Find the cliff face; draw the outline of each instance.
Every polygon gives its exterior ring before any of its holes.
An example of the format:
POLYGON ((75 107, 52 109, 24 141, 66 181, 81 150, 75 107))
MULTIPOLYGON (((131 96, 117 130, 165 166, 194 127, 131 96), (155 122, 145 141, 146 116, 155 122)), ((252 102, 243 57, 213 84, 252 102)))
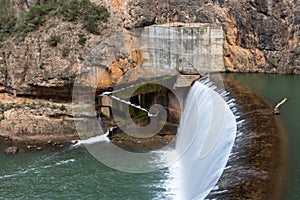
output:
MULTIPOLYGON (((108 18, 108 22, 99 22, 98 26, 100 34, 94 34, 86 30, 85 25, 81 20, 72 21, 64 19, 64 17, 58 16, 45 15, 43 24, 38 26, 35 30, 27 32, 20 31, 16 33, 11 33, 12 37, 8 37, 6 41, 2 43, 0 50, 0 84, 7 92, 22 96, 31 96, 41 98, 50 98, 55 96, 59 99, 64 98, 71 99, 71 90, 75 74, 79 70, 81 65, 89 54, 103 39, 108 37, 113 30, 117 29, 117 25, 108 18), (107 23, 111 23, 110 30, 107 29, 107 23)), ((16 15, 19 19, 26 18, 30 7, 34 6, 37 1, 14 1, 13 7, 16 11, 16 15)), ((30 28, 34 20, 28 22, 30 28)))
MULTIPOLYGON (((99 49, 99 44, 106 39, 106 45, 119 46, 113 38, 107 39, 113 33, 123 32, 122 27, 129 29, 170 22, 201 23, 214 23, 221 24, 225 33, 224 48, 224 57, 225 67, 227 71, 256 72, 298 73, 300 50, 298 46, 299 22, 297 1, 287 0, 279 1, 275 0, 263 1, 259 0, 245 1, 214 1, 210 0, 189 2, 185 1, 171 0, 167 2, 155 0, 105 0, 100 3, 107 7, 111 15, 107 23, 101 23, 99 36, 84 30, 82 22, 68 22, 59 17, 53 17, 35 31, 25 34, 16 34, 5 42, 0 49, 0 87, 8 92, 32 96, 45 96, 46 92, 40 92, 50 87, 62 92, 62 97, 67 97, 72 86, 72 78, 93 49, 99 49), (60 40, 56 45, 52 46, 48 43, 52 36, 59 36, 60 40)), ((17 17, 23 16, 29 8, 35 5, 36 1, 32 0, 25 1, 15 1, 13 6, 17 17)), ((116 64, 116 59, 108 60, 107 65, 116 64)), ((107 54, 112 54, 122 48, 117 48, 107 54)), ((116 69, 118 78, 123 75, 116 69)), ((122 72, 126 71, 123 66, 122 72)), ((99 1, 91 1, 97 3, 99 1)))
POLYGON ((299 20, 298 11, 299 13, 298 1, 288 0, 280 1, 276 0, 260 1, 262 0, 240 1, 219 0, 189 1, 172 0, 166 1, 139 0, 137 1, 129 1, 124 4, 124 27, 129 28, 140 27, 151 24, 171 22, 180 22, 193 23, 197 22, 204 23, 217 23, 222 25, 225 33, 224 56, 225 66, 228 71, 237 71, 246 72, 251 71, 287 73, 299 73, 297 63, 299 56, 298 38, 299 32, 299 20))
MULTIPOLYGON (((86 24, 78 15, 76 20, 65 20, 66 16, 53 14, 53 12, 63 12, 52 9, 52 13, 45 13, 51 5, 37 5, 38 0, 32 0, 20 1, 13 1, 11 8, 14 12, 15 21, 12 23, 20 23, 14 26, 14 31, 9 32, 7 27, 3 28, 0 33, 5 33, 5 40, 0 42, 0 126, 1 128, 0 135, 8 136, 15 139, 22 138, 29 136, 42 135, 46 136, 53 135, 67 135, 74 136, 78 133, 76 133, 73 121, 81 119, 72 117, 71 98, 72 100, 72 91, 75 75, 81 68, 86 59, 87 55, 102 41, 110 36, 110 34, 121 27, 113 16, 105 20, 97 20, 95 24, 100 29, 87 29, 88 22, 86 24), (99 31, 99 33, 92 33, 93 30, 99 31), (42 6, 44 6, 42 13, 40 14, 42 6), (35 15, 31 19, 29 14, 35 15), (111 24, 108 30, 108 24, 111 24), (23 26, 21 29, 17 26, 23 26)), ((107 85, 110 86, 110 76, 107 77, 107 85)))
MULTIPOLYGON (((103 77, 96 87, 102 91, 112 87, 121 80, 127 72, 139 66, 142 62, 141 53, 137 44, 127 32, 133 29, 155 24, 162 24, 170 22, 199 23, 215 23, 221 25, 224 31, 224 62, 226 71, 246 72, 300 73, 300 33, 299 29, 300 21, 299 15, 300 9, 298 1, 288 0, 249 0, 203 0, 199 1, 173 0, 164 1, 156 0, 89 0, 95 4, 105 6, 111 14, 106 21, 97 20, 96 24, 99 29, 94 29, 95 23, 86 22, 77 15, 77 20, 70 20, 70 15, 61 15, 51 12, 41 15, 38 8, 32 9, 39 2, 45 2, 34 0, 15 0, 12 5, 11 9, 6 10, 9 17, 14 12, 14 18, 31 20, 26 27, 29 31, 12 33, 9 26, 0 31, 0 93, 13 95, 1 99, 1 105, 12 104, 6 108, 0 107, 0 125, 7 135, 16 135, 22 128, 22 124, 16 116, 20 116, 19 111, 25 110, 20 104, 34 98, 34 104, 39 104, 39 100, 46 101, 44 104, 58 103, 57 107, 63 104, 68 108, 62 112, 60 109, 44 109, 31 112, 31 119, 38 121, 40 115, 48 119, 49 124, 36 123, 35 129, 26 129, 23 134, 33 135, 38 134, 35 130, 39 129, 46 133, 51 133, 44 128, 54 123, 51 116, 59 116, 61 123, 70 124, 64 116, 71 116, 71 96, 75 75, 79 72, 84 73, 91 70, 91 66, 99 66, 96 73, 103 77), (5 41, 1 42, 1 35, 4 31, 6 35, 5 41), (21 128, 15 130, 12 126, 21 128), (33 16, 27 15, 30 11, 33 16)), ((54 128, 53 133, 59 134, 60 128, 54 128)), ((75 129, 71 128, 69 133, 73 134, 75 129)), ((89 78, 85 84, 89 86, 89 78)))

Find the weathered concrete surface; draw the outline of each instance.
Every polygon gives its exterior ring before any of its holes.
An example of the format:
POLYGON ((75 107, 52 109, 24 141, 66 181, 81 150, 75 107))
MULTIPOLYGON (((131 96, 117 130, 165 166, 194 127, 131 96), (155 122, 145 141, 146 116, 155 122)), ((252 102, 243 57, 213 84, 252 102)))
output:
POLYGON ((140 35, 140 48, 142 52, 143 63, 142 66, 143 67, 168 71, 177 71, 184 74, 205 74, 209 72, 221 71, 225 71, 223 56, 223 32, 222 27, 214 24, 188 23, 167 23, 169 24, 146 26, 140 35))
POLYGON ((194 81, 198 80, 202 76, 198 75, 178 75, 175 83, 173 87, 173 88, 188 87, 192 85, 194 81))

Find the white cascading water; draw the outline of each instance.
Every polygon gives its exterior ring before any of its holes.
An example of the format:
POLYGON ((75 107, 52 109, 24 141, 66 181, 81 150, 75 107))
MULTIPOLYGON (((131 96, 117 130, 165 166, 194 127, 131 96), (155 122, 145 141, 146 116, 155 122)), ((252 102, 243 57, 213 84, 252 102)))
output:
POLYGON ((92 137, 82 140, 76 140, 72 141, 73 145, 73 147, 74 147, 82 145, 87 145, 96 143, 101 142, 110 142, 109 137, 108 139, 109 132, 108 130, 105 134, 101 135, 99 135, 92 137))
POLYGON ((178 176, 175 180, 177 183, 176 199, 181 200, 199 200, 204 199, 215 186, 226 166, 236 135, 236 118, 231 111, 229 106, 221 96, 210 87, 205 84, 199 82, 195 82, 188 95, 180 124, 178 136, 176 143, 176 153, 180 156, 174 165, 176 165, 178 176))
MULTIPOLYGON (((235 103, 232 99, 226 102, 223 98, 226 98, 227 92, 221 89, 218 93, 214 91, 216 87, 207 79, 202 82, 196 81, 193 85, 186 100, 184 110, 181 119, 176 142, 176 151, 160 152, 163 158, 173 163, 169 168, 168 179, 160 186, 166 188, 166 194, 155 199, 170 198, 176 200, 203 200, 216 185, 225 168, 229 158, 236 136, 237 127, 236 118, 229 107, 234 107, 235 103), (172 159, 177 157, 176 162, 172 159)), ((78 146, 84 144, 91 144, 101 142, 109 142, 108 133, 99 136, 77 141, 73 146, 78 146)))

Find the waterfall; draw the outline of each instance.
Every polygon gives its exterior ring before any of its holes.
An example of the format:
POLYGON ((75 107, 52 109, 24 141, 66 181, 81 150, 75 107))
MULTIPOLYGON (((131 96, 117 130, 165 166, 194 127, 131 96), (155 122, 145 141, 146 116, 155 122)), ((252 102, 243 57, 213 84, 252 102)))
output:
MULTIPOLYGON (((185 200, 199 200, 204 199, 215 186, 218 180, 222 174, 226 166, 236 135, 236 118, 230 109, 230 107, 222 97, 221 95, 226 95, 226 92, 222 91, 218 93, 213 90, 211 82, 205 81, 207 83, 195 82, 188 95, 181 120, 176 143, 176 150, 179 158, 175 164, 179 166, 178 189, 178 193, 176 199, 185 200)), ((234 104, 231 100, 229 104, 234 104)))

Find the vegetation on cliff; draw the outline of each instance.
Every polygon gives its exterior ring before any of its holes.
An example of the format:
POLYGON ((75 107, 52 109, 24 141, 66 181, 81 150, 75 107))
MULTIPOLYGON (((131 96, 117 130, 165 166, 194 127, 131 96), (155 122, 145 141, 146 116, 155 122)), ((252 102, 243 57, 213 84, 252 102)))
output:
POLYGON ((99 22, 108 20, 109 14, 108 10, 103 6, 92 3, 88 0, 73 0, 69 1, 63 0, 37 0, 36 4, 33 6, 20 17, 15 16, 13 9, 13 2, 10 0, 0 0, 0 42, 6 41, 4 40, 9 35, 13 33, 24 33, 31 32, 44 25, 46 21, 52 17, 59 17, 66 21, 79 21, 83 23, 85 29, 89 32, 95 34, 100 34, 100 31, 98 27, 99 22))
POLYGON ((5 35, 6 35, 12 32, 16 24, 16 18, 14 15, 14 13, 12 7, 12 2, 9 0, 0 0, 0 43, 4 41, 5 39, 5 35))
POLYGON ((77 71, 82 66, 84 61, 93 48, 95 48, 108 32, 106 29, 107 20, 111 21, 112 18, 105 6, 99 3, 93 3, 89 0, 0 0, 0 116, 1 136, 12 138, 19 135, 23 137, 30 136, 44 135, 57 137, 68 135, 73 139, 77 136, 74 126, 71 105, 72 90, 74 78, 77 71))

